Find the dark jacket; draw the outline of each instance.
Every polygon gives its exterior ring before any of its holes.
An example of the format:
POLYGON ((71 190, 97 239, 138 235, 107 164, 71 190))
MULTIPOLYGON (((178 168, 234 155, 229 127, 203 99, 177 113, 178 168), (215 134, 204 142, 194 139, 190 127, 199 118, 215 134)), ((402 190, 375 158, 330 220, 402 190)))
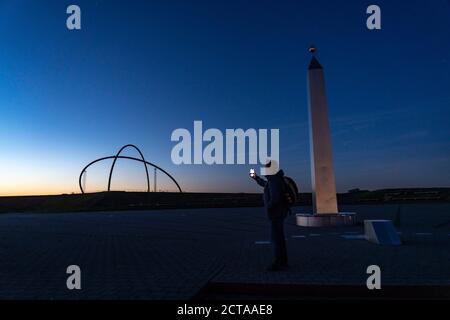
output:
POLYGON ((289 209, 285 200, 284 194, 285 190, 284 175, 283 169, 274 175, 266 176, 267 181, 258 176, 255 177, 256 182, 261 186, 264 187, 264 196, 263 194, 265 208, 266 212, 270 220, 278 219, 282 219, 286 217, 289 209))

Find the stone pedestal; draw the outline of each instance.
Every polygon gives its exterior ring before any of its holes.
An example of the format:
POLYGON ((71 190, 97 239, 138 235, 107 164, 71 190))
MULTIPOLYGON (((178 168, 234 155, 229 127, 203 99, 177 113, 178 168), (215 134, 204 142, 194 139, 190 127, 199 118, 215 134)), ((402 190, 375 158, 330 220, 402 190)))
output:
POLYGON ((350 226, 355 224, 356 220, 356 213, 348 213, 326 214, 303 214, 299 213, 301 214, 296 214, 296 222, 298 226, 307 227, 329 227, 350 226))

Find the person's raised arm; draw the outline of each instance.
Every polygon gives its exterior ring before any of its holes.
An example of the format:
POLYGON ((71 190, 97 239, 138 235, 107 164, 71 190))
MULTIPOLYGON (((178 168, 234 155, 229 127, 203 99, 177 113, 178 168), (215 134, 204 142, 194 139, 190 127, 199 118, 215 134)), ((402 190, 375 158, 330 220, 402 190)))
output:
POLYGON ((258 176, 255 176, 254 180, 255 178, 255 180, 258 184, 259 185, 262 187, 265 187, 267 183, 267 181, 258 176))
POLYGON ((267 183, 267 181, 263 179, 254 173, 251 173, 250 176, 253 179, 257 182, 257 184, 261 186, 261 187, 265 187, 267 183))

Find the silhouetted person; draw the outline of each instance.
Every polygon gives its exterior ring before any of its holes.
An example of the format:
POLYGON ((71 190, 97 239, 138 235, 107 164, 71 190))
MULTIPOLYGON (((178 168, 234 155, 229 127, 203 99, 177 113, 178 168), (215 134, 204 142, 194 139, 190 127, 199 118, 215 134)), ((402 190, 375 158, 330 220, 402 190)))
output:
POLYGON ((289 207, 285 199, 285 190, 284 173, 282 170, 278 170, 278 165, 274 160, 270 160, 263 168, 263 174, 267 181, 253 173, 250 173, 250 177, 254 179, 260 186, 264 187, 264 203, 266 212, 271 223, 271 238, 274 249, 275 259, 273 263, 268 267, 268 271, 279 271, 287 268, 288 266, 287 252, 284 231, 284 221, 287 216, 289 211, 289 207))

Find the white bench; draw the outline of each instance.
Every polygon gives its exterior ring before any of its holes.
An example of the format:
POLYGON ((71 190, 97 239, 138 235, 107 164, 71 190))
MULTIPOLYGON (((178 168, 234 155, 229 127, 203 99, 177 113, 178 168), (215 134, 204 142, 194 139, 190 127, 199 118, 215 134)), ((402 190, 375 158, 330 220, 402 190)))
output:
POLYGON ((401 241, 399 236, 391 220, 364 220, 364 228, 366 240, 377 244, 384 245, 401 245, 401 241))

